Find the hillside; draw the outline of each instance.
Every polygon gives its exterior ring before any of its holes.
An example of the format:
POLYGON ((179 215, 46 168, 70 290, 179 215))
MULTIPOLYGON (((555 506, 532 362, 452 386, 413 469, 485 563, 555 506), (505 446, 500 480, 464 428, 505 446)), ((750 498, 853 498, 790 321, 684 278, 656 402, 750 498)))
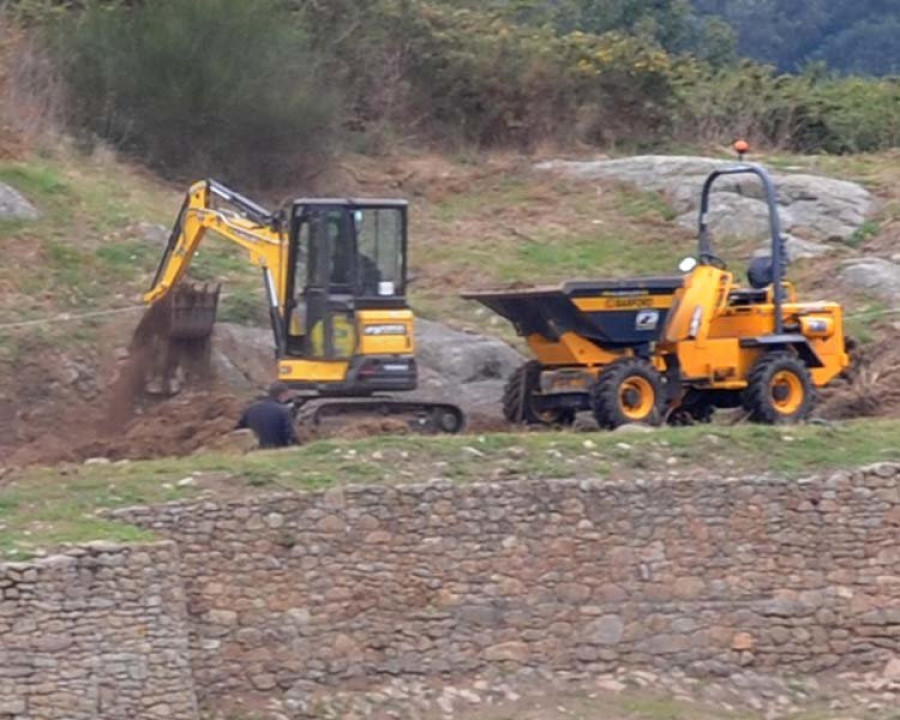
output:
MULTIPOLYGON (((0 272, 0 324, 13 326, 0 328, 0 362, 4 366, 0 420, 5 448, 90 444, 107 409, 106 395, 140 312, 138 297, 154 271, 182 190, 102 154, 89 158, 61 152, 0 162, 0 180, 19 190, 39 211, 38 219, 7 221, 0 227, 0 240, 6 260, 0 272), (78 319, 67 316, 96 312, 102 315, 78 319)), ((533 160, 507 155, 455 161, 432 155, 398 155, 378 160, 349 156, 319 182, 318 192, 378 196, 399 196, 411 199, 412 302, 419 315, 516 342, 509 324, 457 296, 460 290, 514 283, 547 284, 573 277, 619 276, 671 272, 680 258, 693 252, 692 233, 674 221, 676 214, 665 195, 613 180, 586 182, 532 170, 533 160)), ((847 258, 868 255, 889 258, 896 254, 898 201, 894 155, 833 158, 766 157, 771 166, 856 179, 871 189, 878 201, 876 213, 860 231, 822 257, 798 260, 790 272, 809 297, 845 301, 852 335, 869 344, 896 331, 890 300, 829 282, 847 258)), ((211 241, 202 249, 191 273, 196 280, 225 283, 220 320, 265 324, 258 277, 236 249, 211 241)), ((735 260, 753 250, 740 242, 734 249, 735 260)), ((286 188, 271 203, 303 191, 286 188)), ((66 454, 41 452, 38 457, 61 458, 66 454)))
MULTIPOLYGON (((108 393, 141 310, 136 300, 154 270, 182 189, 103 154, 89 158, 62 151, 41 157, 27 156, 0 162, 0 180, 17 189, 38 209, 39 218, 0 224, 0 244, 5 256, 0 297, 0 403, 5 465, 83 459, 91 454, 110 454, 116 458, 180 452, 176 430, 179 423, 201 443, 231 428, 243 393, 223 387, 215 397, 148 408, 144 428, 134 437, 157 438, 149 445, 116 446, 98 442, 109 405, 108 393), (79 315, 123 311, 83 318, 79 315)), ((665 194, 614 180, 583 181, 533 170, 534 159, 508 155, 453 160, 433 155, 398 155, 377 160, 347 156, 332 173, 319 179, 318 192, 410 198, 413 300, 418 315, 517 342, 509 325, 456 295, 460 290, 510 284, 548 284, 570 278, 671 272, 678 259, 693 252, 692 232, 675 222, 677 213, 665 194)), ((772 168, 859 180, 875 195, 878 209, 862 229, 821 257, 800 259, 790 272, 806 296, 845 302, 852 334, 872 349, 868 364, 853 390, 841 390, 840 413, 898 416, 892 373, 896 373, 896 310, 886 298, 851 290, 833 281, 848 257, 897 258, 899 201, 895 155, 836 158, 773 156, 764 159, 772 168)), ((222 319, 261 324, 262 297, 257 275, 234 248, 209 240, 191 273, 198 280, 225 283, 222 319)), ((850 431, 854 448, 824 457, 820 431, 801 432, 785 460, 800 473, 822 461, 828 465, 888 459, 894 423, 868 425, 863 420, 850 431)), ((540 463, 515 464, 511 472, 569 472, 550 452, 557 441, 576 448, 600 441, 538 435, 521 438, 527 456, 544 458, 540 463)), ((154 478, 210 471, 235 462, 214 456, 126 467, 138 483, 154 478)), ((476 439, 465 439, 410 445, 411 473, 448 453, 454 458, 476 439)), ((720 426, 732 460, 748 467, 760 462, 757 435, 720 426)), ((266 481, 279 475, 282 458, 258 458, 242 464, 244 474, 266 481)), ((368 478, 378 467, 354 462, 346 467, 348 477, 368 478)), ((692 447, 695 435, 672 431, 663 442, 692 447)), ((313 459, 344 451, 326 444, 301 451, 313 459)), ((31 484, 38 476, 13 472, 5 468, 6 482, 31 484)), ((744 241, 725 245, 736 260, 754 249, 744 241)), ((307 459, 303 483, 331 481, 312 467, 307 459)), ((703 442, 688 451, 696 463, 714 448, 703 442)), ((516 438, 487 438, 488 447, 518 445, 516 438)), ((348 457, 373 451, 365 444, 347 447, 348 457)), ((147 497, 145 489, 122 496, 129 501, 147 497)), ((96 487, 93 473, 72 477, 96 487)), ((14 507, 27 507, 32 500, 15 500, 14 507)), ((301 193, 286 187, 279 198, 301 193)), ((605 472, 606 459, 590 471, 605 472)))

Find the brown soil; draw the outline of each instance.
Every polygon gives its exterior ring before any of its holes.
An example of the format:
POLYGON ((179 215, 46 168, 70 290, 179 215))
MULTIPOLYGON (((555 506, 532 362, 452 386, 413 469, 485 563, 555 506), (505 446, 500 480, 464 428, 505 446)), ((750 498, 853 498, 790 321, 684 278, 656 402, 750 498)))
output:
POLYGON ((900 417, 900 338, 895 334, 862 350, 853 350, 852 363, 845 377, 838 380, 822 391, 822 401, 816 414, 826 419, 836 420, 860 417, 900 417))
POLYGON ((109 368, 109 358, 93 357, 98 376, 114 373, 114 381, 90 401, 76 396, 61 383, 52 381, 62 362, 62 355, 36 355, 23 365, 17 385, 20 391, 11 399, 0 403, 0 431, 9 427, 12 447, 4 452, 6 464, 17 466, 81 461, 93 457, 141 459, 189 454, 233 430, 239 417, 241 401, 231 393, 216 389, 209 365, 209 339, 175 339, 171 338, 170 309, 167 303, 157 303, 143 315, 132 336, 125 361, 116 369, 109 368), (41 392, 47 385, 56 388, 44 397, 26 397, 29 391, 41 392))
POLYGON ((9 458, 10 464, 14 466, 41 464, 51 465, 63 462, 79 462, 95 457, 104 457, 112 459, 147 459, 171 456, 184 456, 212 443, 235 428, 241 409, 241 401, 232 395, 213 392, 207 393, 188 392, 176 398, 152 404, 128 422, 114 435, 103 433, 101 429, 105 422, 97 423, 89 432, 75 438, 48 435, 14 450, 9 458))
POLYGON ((115 459, 125 458, 140 459, 188 455, 214 442, 235 429, 242 407, 241 401, 232 395, 219 392, 188 392, 178 397, 152 405, 143 414, 132 419, 125 427, 120 436, 88 444, 78 449, 80 455, 89 457, 100 456, 115 459))

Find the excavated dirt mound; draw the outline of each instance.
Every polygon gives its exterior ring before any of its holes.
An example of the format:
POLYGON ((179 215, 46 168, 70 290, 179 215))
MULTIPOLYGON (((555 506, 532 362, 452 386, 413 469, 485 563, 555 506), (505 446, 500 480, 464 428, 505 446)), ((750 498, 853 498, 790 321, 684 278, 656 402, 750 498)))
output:
POLYGON ((235 429, 242 410, 242 401, 232 395, 219 392, 198 392, 188 391, 174 398, 148 404, 136 410, 136 414, 113 433, 107 433, 108 419, 103 419, 88 431, 77 436, 47 435, 13 451, 8 460, 11 466, 24 466, 37 464, 50 465, 66 462, 82 462, 90 458, 101 457, 112 459, 147 459, 171 456, 184 456, 215 443, 235 429))
POLYGON ((122 458, 139 459, 187 455, 216 442, 235 428, 242 409, 242 403, 232 395, 210 392, 190 392, 175 398, 152 405, 126 425, 122 434, 109 440, 88 444, 79 449, 81 455, 90 457, 100 456, 116 459, 122 458))
POLYGON ((826 419, 838 420, 862 417, 900 417, 900 338, 895 335, 862 349, 856 349, 851 353, 852 363, 845 377, 836 381, 822 391, 822 399, 816 415, 826 419))
MULTIPOLYGON (((93 457, 141 459, 189 454, 232 431, 240 415, 242 400, 226 390, 217 390, 209 363, 210 351, 209 340, 173 339, 170 334, 171 313, 167 303, 156 303, 143 315, 131 338, 126 357, 117 368, 104 367, 102 371, 115 378, 88 402, 80 402, 57 383, 53 392, 60 395, 55 403, 50 397, 36 399, 34 412, 24 415, 11 404, 7 411, 0 405, 0 423, 8 413, 12 426, 20 425, 17 440, 3 458, 3 463, 15 466, 77 462, 93 457), (31 428, 26 434, 21 431, 26 424, 31 428)), ((22 387, 45 387, 59 361, 48 359, 47 363, 33 363, 34 382, 28 382, 30 365, 23 370, 22 387)))

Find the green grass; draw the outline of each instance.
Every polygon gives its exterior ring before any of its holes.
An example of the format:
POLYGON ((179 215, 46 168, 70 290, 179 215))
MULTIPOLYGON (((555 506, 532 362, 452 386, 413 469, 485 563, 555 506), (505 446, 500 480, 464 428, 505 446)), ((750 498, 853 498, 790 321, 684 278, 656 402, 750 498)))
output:
POLYGON ((891 305, 880 299, 871 299, 867 302, 857 305, 852 313, 846 316, 845 324, 847 336, 864 345, 874 342, 878 334, 878 328, 884 323, 885 319, 889 317, 887 311, 892 309, 891 305))
POLYGON ((867 220, 849 237, 845 240, 845 244, 853 248, 858 248, 865 244, 868 240, 877 235, 881 229, 881 223, 875 220, 867 220))
POLYGON ((506 258, 500 273, 503 280, 508 281, 534 276, 543 269, 552 268, 553 274, 577 277, 608 276, 619 276, 633 274, 674 273, 678 261, 685 253, 683 249, 675 246, 655 246, 651 249, 652 241, 643 240, 627 232, 599 232, 594 234, 561 236, 547 235, 520 244, 512 258, 506 258))
POLYGON ((712 426, 665 430, 644 434, 550 432, 443 437, 409 436, 375 437, 357 441, 328 440, 285 451, 251 453, 245 456, 201 455, 179 459, 27 469, 16 473, 0 491, 0 555, 19 557, 66 542, 82 542, 89 539, 144 540, 145 534, 97 518, 97 510, 166 501, 195 496, 203 486, 213 493, 222 488, 256 494, 262 489, 310 491, 342 484, 364 484, 426 482, 437 477, 455 483, 516 478, 610 478, 627 480, 635 474, 662 473, 688 477, 714 466, 718 476, 771 471, 790 478, 886 460, 900 460, 900 421, 873 421, 828 427, 812 426, 781 428, 754 426, 712 426), (177 481, 190 475, 197 478, 197 485, 180 486, 177 481))
POLYGON ((69 185, 61 177, 58 169, 49 165, 17 163, 0 166, 0 181, 12 186, 28 197, 33 202, 40 202, 50 196, 66 194, 70 191, 69 185))
MULTIPOLYGON (((48 316, 60 311, 103 309, 116 306, 116 295, 134 298, 145 289, 164 249, 138 236, 138 226, 142 221, 170 226, 180 205, 180 195, 112 160, 68 155, 63 150, 47 157, 31 158, 22 162, 0 162, 0 180, 18 189, 40 211, 37 220, 0 222, 0 244, 8 260, 0 268, 0 287, 13 287, 19 296, 8 306, 0 294, 0 322, 48 316), (41 272, 21 272, 22 264, 41 265, 41 272)), ((192 266, 191 278, 201 281, 225 282, 228 287, 248 298, 252 289, 261 309, 255 316, 246 310, 246 302, 231 313, 235 320, 265 320, 265 304, 259 296, 260 277, 239 249, 210 236, 192 266)))
POLYGON ((466 192, 454 193, 436 204, 434 211, 435 217, 444 223, 460 219, 464 219, 473 214, 482 212, 487 208, 497 208, 514 207, 526 204, 533 199, 531 186, 522 175, 503 175, 492 180, 488 187, 471 188, 477 192, 466 192))
POLYGON ((659 192, 641 191, 629 186, 624 185, 616 188, 616 200, 619 209, 626 217, 643 220, 669 222, 674 221, 678 214, 659 192))

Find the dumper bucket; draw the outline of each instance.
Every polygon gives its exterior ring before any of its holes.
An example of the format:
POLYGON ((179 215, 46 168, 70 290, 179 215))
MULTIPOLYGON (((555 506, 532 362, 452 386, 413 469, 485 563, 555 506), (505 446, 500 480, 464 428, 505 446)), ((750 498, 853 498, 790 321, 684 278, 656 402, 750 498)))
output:
POLYGON ((522 337, 537 334, 552 342, 557 341, 563 333, 572 332, 610 348, 627 347, 660 340, 676 292, 684 285, 684 277, 667 277, 628 278, 619 280, 573 281, 558 287, 463 293, 461 297, 478 301, 511 322, 522 337))
POLYGON ((206 285, 182 285, 173 291, 170 301, 170 313, 169 338, 177 340, 195 340, 205 338, 211 335, 215 322, 220 291, 219 284, 211 289, 206 285))

